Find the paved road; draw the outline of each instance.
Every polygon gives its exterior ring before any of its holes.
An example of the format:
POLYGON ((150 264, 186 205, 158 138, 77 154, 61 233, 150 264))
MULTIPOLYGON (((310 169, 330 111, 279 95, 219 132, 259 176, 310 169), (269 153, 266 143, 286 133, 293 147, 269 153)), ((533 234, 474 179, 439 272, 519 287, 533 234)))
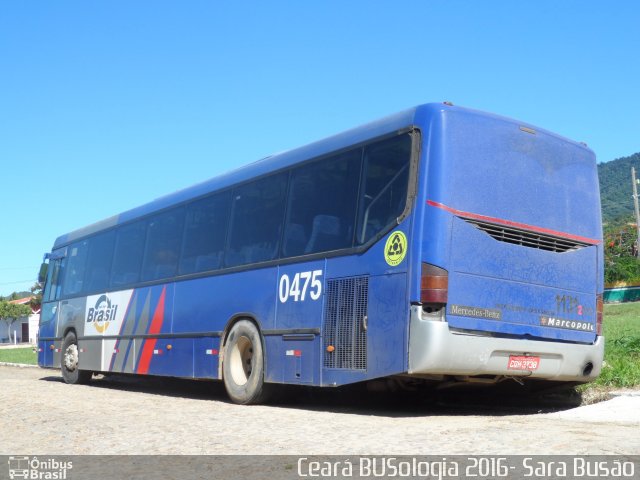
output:
POLYGON ((507 406, 500 396, 476 405, 468 394, 465 400, 452 400, 445 405, 400 395, 392 399, 314 390, 297 391, 296 401, 262 406, 239 406, 229 403, 220 384, 166 379, 144 379, 140 381, 121 376, 106 377, 86 386, 71 386, 63 383, 58 371, 0 366, 0 404, 4 406, 0 419, 0 454, 284 454, 301 455, 324 454, 442 455, 465 454, 637 454, 640 450, 640 396, 624 396, 592 406, 539 413, 537 405, 507 406))

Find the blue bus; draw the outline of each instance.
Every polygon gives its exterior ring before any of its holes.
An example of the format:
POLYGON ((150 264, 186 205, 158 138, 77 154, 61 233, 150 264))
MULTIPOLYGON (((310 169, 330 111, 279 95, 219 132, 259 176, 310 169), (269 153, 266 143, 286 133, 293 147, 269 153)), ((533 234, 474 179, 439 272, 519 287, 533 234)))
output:
POLYGON ((47 259, 39 338, 39 366, 60 368, 66 383, 86 383, 94 373, 107 372, 222 380, 232 401, 243 404, 261 402, 275 384, 335 386, 386 378, 399 382, 499 382, 508 378, 527 383, 542 381, 588 382, 600 374, 604 343, 602 332, 603 255, 598 180, 594 153, 582 144, 521 122, 444 103, 422 105, 306 146, 275 155, 57 238, 47 259))

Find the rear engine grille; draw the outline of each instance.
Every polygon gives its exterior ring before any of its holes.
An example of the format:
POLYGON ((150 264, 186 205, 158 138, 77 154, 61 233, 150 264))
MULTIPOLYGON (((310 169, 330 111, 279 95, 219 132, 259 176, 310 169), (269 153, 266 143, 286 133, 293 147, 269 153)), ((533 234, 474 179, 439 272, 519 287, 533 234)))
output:
POLYGON ((325 312, 323 331, 324 357, 323 362, 324 368, 359 370, 367 370, 367 337, 366 332, 368 293, 368 277, 352 277, 336 280, 327 281, 325 312))
POLYGON ((519 245, 526 247, 562 253, 577 250, 584 247, 590 246, 590 244, 570 239, 521 229, 467 218, 461 218, 499 241, 519 245))

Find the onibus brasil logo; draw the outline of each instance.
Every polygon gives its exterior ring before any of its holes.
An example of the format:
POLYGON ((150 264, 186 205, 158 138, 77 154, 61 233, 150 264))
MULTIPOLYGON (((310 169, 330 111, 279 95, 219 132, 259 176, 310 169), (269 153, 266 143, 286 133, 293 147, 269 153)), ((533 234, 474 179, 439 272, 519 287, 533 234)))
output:
POLYGON ((60 461, 52 458, 48 458, 43 460, 36 457, 31 458, 27 456, 10 456, 8 460, 9 470, 9 478, 12 480, 17 478, 32 479, 64 480, 68 478, 67 474, 67 470, 71 470, 73 466, 71 461, 60 461))
POLYGON ((110 322, 116 321, 116 316, 118 305, 111 302, 110 298, 106 295, 101 295, 97 300, 94 307, 89 308, 87 312, 86 323, 92 323, 97 332, 103 333, 108 329, 110 322))

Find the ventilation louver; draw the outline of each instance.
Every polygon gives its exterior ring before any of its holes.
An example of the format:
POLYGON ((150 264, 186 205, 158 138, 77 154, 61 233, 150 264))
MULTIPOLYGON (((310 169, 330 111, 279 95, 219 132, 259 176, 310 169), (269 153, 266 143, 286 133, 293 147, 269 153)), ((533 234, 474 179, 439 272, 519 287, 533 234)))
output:
POLYGON ((327 281, 325 312, 323 328, 324 357, 323 364, 325 368, 359 370, 367 370, 367 327, 368 277, 354 277, 327 281))
POLYGON ((467 218, 461 218, 486 233, 496 240, 526 247, 562 253, 577 250, 584 247, 590 246, 590 244, 570 239, 526 230, 467 218))

